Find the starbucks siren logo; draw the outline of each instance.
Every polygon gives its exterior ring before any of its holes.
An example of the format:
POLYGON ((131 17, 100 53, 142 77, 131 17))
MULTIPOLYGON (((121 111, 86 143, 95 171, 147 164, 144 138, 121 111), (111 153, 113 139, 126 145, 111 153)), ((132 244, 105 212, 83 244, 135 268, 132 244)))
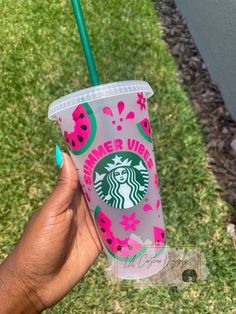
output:
POLYGON ((148 171, 144 162, 136 153, 126 152, 113 153, 103 158, 95 167, 93 177, 93 181, 95 189, 101 199, 112 207, 124 209, 132 207, 138 204, 144 197, 148 188, 148 171))

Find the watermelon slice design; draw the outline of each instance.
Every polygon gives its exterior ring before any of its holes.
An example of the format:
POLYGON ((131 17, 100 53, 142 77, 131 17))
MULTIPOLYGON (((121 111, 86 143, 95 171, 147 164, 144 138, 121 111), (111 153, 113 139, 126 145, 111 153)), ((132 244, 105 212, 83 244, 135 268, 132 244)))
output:
POLYGON ((135 240, 131 238, 120 239, 114 236, 112 230, 111 231, 112 226, 112 222, 105 214, 99 206, 96 206, 94 215, 95 219, 98 230, 103 243, 105 246, 109 254, 118 260, 128 262, 137 258, 146 252, 146 248, 141 244, 135 240))
POLYGON ((156 256, 160 255, 163 251, 166 245, 166 234, 165 230, 159 227, 154 226, 154 242, 156 246, 156 252, 155 256, 156 256))
POLYGON ((72 117, 75 123, 74 131, 70 133, 66 131, 64 133, 64 138, 68 145, 70 151, 75 155, 79 155, 85 152, 89 148, 93 141, 95 137, 96 133, 96 120, 93 112, 91 108, 88 103, 82 103, 84 104, 79 104, 72 114, 72 117))
POLYGON ((141 121, 138 124, 137 122, 137 127, 142 136, 149 142, 152 143, 152 137, 150 123, 149 119, 147 117, 145 118, 141 121))

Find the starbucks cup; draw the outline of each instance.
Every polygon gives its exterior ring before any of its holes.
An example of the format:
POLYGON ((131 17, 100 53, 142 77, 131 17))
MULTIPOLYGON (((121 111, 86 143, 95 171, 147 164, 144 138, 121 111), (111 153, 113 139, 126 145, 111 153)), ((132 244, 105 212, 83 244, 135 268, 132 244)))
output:
POLYGON ((48 115, 49 119, 57 121, 60 127, 78 174, 78 178, 80 182, 104 249, 108 259, 111 273, 115 276, 122 279, 141 279, 158 273, 164 266, 167 257, 166 236, 161 205, 151 132, 150 124, 147 107, 147 99, 154 94, 148 83, 143 81, 124 81, 101 85, 81 90, 62 97, 50 104, 48 115))

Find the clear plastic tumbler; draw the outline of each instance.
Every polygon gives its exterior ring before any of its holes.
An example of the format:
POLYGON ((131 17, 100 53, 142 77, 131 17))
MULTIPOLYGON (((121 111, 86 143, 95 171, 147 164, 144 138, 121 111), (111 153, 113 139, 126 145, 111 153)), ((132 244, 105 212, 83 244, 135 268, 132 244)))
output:
POLYGON ((150 124, 147 106, 147 99, 154 94, 148 83, 143 81, 124 81, 113 83, 105 84, 81 90, 62 97, 51 104, 49 108, 48 117, 52 120, 57 120, 78 173, 78 177, 92 215, 105 252, 108 258, 111 272, 120 279, 140 279, 153 275, 161 270, 164 266, 167 255, 165 230, 158 184, 158 177, 155 162, 150 124))

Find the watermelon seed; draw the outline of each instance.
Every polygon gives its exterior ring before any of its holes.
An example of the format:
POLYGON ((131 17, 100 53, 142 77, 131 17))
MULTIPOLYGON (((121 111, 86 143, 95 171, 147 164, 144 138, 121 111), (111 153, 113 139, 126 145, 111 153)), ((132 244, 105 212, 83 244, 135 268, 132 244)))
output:
POLYGON ((121 251, 122 247, 119 245, 118 244, 117 251, 121 251))
POLYGON ((84 118, 84 114, 82 112, 79 116, 79 118, 84 118))
POLYGON ((145 121, 144 126, 147 127, 147 121, 145 121))
POLYGON ((162 238, 164 238, 164 233, 161 233, 162 238))
POLYGON ((77 137, 79 141, 79 142, 83 142, 83 137, 79 136, 77 136, 77 137))
POLYGON ((99 220, 103 223, 105 223, 105 220, 102 218, 99 220))
POLYGON ((81 129, 86 130, 87 130, 87 126, 86 125, 82 125, 81 127, 80 125, 81 129))
POLYGON ((111 239, 107 239, 107 243, 110 244, 112 243, 112 240, 111 239))
POLYGON ((103 233, 107 231, 103 228, 101 228, 101 230, 103 233))
POLYGON ((74 148, 75 144, 75 143, 72 139, 72 145, 74 148))
POLYGON ((128 245, 128 249, 131 250, 134 248, 130 245, 128 245))

